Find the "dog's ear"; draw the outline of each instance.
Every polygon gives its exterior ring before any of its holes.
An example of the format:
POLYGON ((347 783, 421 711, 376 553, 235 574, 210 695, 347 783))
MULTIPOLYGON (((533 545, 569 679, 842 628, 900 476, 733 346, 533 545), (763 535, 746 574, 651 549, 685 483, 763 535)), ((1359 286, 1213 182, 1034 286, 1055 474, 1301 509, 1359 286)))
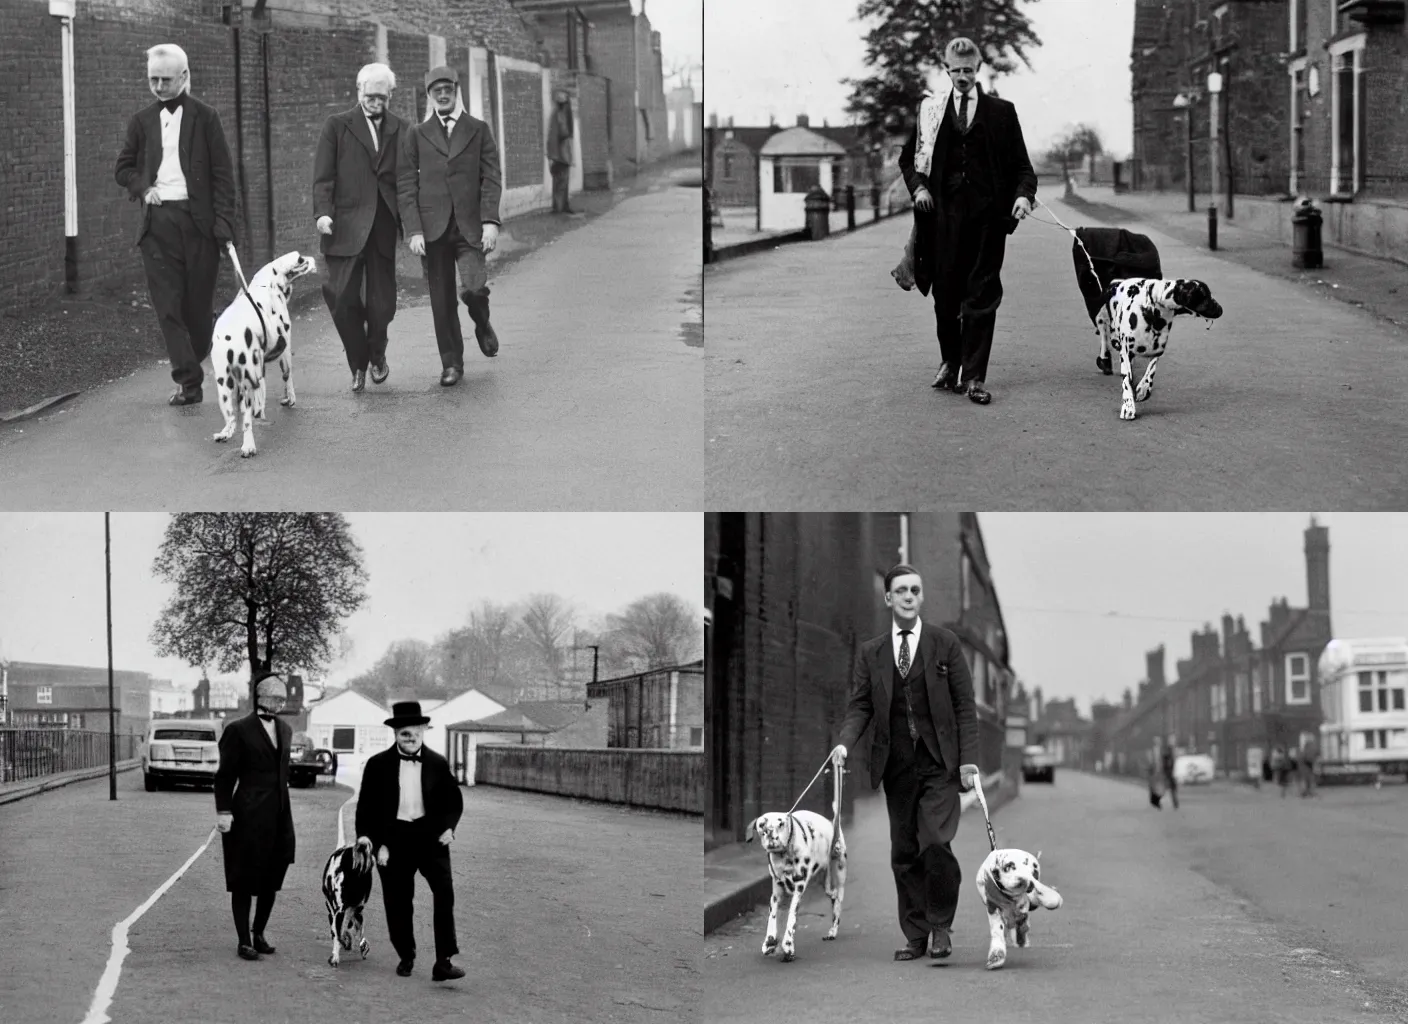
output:
POLYGON ((756 819, 748 821, 745 831, 745 842, 752 842, 755 837, 756 831, 756 819))

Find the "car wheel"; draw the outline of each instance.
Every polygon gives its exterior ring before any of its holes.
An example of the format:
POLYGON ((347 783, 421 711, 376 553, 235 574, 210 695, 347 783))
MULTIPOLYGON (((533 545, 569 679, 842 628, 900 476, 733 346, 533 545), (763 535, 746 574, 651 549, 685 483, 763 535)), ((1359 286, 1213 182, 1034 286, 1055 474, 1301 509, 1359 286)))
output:
POLYGON ((146 792, 154 792, 158 789, 158 785, 157 781, 150 773, 144 772, 144 787, 146 792))

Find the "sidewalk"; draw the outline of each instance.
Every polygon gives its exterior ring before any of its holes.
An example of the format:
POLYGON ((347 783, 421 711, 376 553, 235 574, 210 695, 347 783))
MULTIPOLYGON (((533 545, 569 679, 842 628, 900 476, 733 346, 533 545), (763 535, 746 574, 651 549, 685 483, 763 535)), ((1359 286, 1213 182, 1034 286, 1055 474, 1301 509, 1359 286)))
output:
MULTIPOLYGON (((757 905, 764 903, 770 898, 771 884, 766 855, 756 843, 744 842, 715 848, 704 854, 704 933, 708 934, 757 905)), ((1016 785, 1005 785, 1001 773, 994 773, 984 779, 983 785, 990 813, 995 814, 998 808, 1018 796, 1016 785)), ((970 791, 961 797, 963 812, 971 811, 977 804, 976 794, 970 791)), ((852 816, 859 817, 862 813, 859 805, 852 816)), ((853 823, 843 821, 843 830, 853 823)))
MULTIPOLYGON (((1309 290, 1365 310, 1397 326, 1408 326, 1408 268, 1391 260, 1377 258, 1324 244, 1324 268, 1301 270, 1292 266, 1292 246, 1271 235, 1242 226, 1222 216, 1223 205, 1219 200, 1218 250, 1207 254, 1296 283, 1309 290)), ((1214 199, 1206 194, 1195 196, 1196 212, 1188 213, 1186 193, 1160 192, 1129 192, 1116 195, 1109 186, 1089 186, 1062 201, 1086 218, 1137 231, 1140 224, 1151 226, 1187 244, 1208 251, 1207 208, 1214 199)), ((1178 276, 1177 267, 1164 264, 1164 277, 1178 276)), ((1234 197, 1234 210, 1243 197, 1234 197)))
MULTIPOLYGON (((60 772, 40 777, 0 783, 0 805, 24 799, 39 793, 69 785, 76 782, 99 778, 108 774, 109 766, 104 766, 60 772)), ((116 769, 119 774, 129 771, 140 766, 140 759, 117 761, 116 769)))

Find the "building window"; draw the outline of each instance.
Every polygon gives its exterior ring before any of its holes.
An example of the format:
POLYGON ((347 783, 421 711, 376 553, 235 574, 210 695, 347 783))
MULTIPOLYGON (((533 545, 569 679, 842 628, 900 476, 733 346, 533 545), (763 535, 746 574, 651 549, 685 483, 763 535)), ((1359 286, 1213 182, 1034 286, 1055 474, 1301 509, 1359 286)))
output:
POLYGON ((732 180, 734 176, 733 165, 733 154, 726 152, 722 154, 722 178, 725 180, 732 180))
POLYGON ((971 565, 968 553, 964 551, 961 556, 961 578, 960 582, 961 592, 961 607, 964 612, 968 611, 971 606, 971 565))
POLYGON ((38 686, 36 693, 36 699, 38 704, 52 704, 53 701, 52 686, 38 686))
POLYGON ((1359 688, 1358 693, 1359 709, 1360 713, 1373 713, 1373 674, 1368 671, 1362 671, 1357 674, 1359 688))
POLYGON ((1405 689, 1402 687, 1396 687, 1391 690, 1392 696, 1392 710, 1399 711, 1405 710, 1405 689))
POLYGON ((1224 683, 1218 682, 1210 684, 1211 712, 1210 717, 1213 722, 1223 721, 1227 716, 1226 695, 1224 683))
POLYGON ((820 168, 818 164, 790 164, 774 163, 774 193, 805 193, 814 187, 820 187, 820 168))
POLYGON ((356 748, 356 729, 352 727, 335 727, 332 731, 332 749, 336 752, 354 752, 356 748))
POLYGON ((1262 676, 1260 662, 1253 662, 1251 681, 1252 709, 1253 713, 1260 713, 1263 707, 1262 676))
POLYGON ((695 747, 702 747, 703 743, 703 727, 690 727, 690 746, 695 747))
POLYGON ((1309 673, 1309 657, 1302 653, 1286 655, 1286 704, 1308 704, 1310 700, 1309 673))
POLYGON ((1290 40, 1289 51, 1295 53, 1305 49, 1306 44, 1307 14, 1308 0, 1290 0, 1289 11, 1290 40))
POLYGON ((1361 188, 1363 179, 1363 122, 1365 111, 1363 51, 1365 36, 1359 35, 1333 44, 1330 51, 1332 128, 1331 193, 1351 196, 1361 188))

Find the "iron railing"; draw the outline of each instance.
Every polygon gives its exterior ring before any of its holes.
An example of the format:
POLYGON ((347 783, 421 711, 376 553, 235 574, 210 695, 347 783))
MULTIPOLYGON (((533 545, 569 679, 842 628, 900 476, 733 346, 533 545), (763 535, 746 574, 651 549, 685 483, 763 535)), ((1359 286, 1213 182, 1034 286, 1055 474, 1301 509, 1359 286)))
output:
MULTIPOLYGON (((65 771, 106 766, 109 762, 109 734, 105 731, 67 729, 63 728, 0 728, 0 783, 4 783, 41 777, 65 771)), ((130 734, 118 734, 117 739, 117 761, 136 758, 142 737, 130 734)))

